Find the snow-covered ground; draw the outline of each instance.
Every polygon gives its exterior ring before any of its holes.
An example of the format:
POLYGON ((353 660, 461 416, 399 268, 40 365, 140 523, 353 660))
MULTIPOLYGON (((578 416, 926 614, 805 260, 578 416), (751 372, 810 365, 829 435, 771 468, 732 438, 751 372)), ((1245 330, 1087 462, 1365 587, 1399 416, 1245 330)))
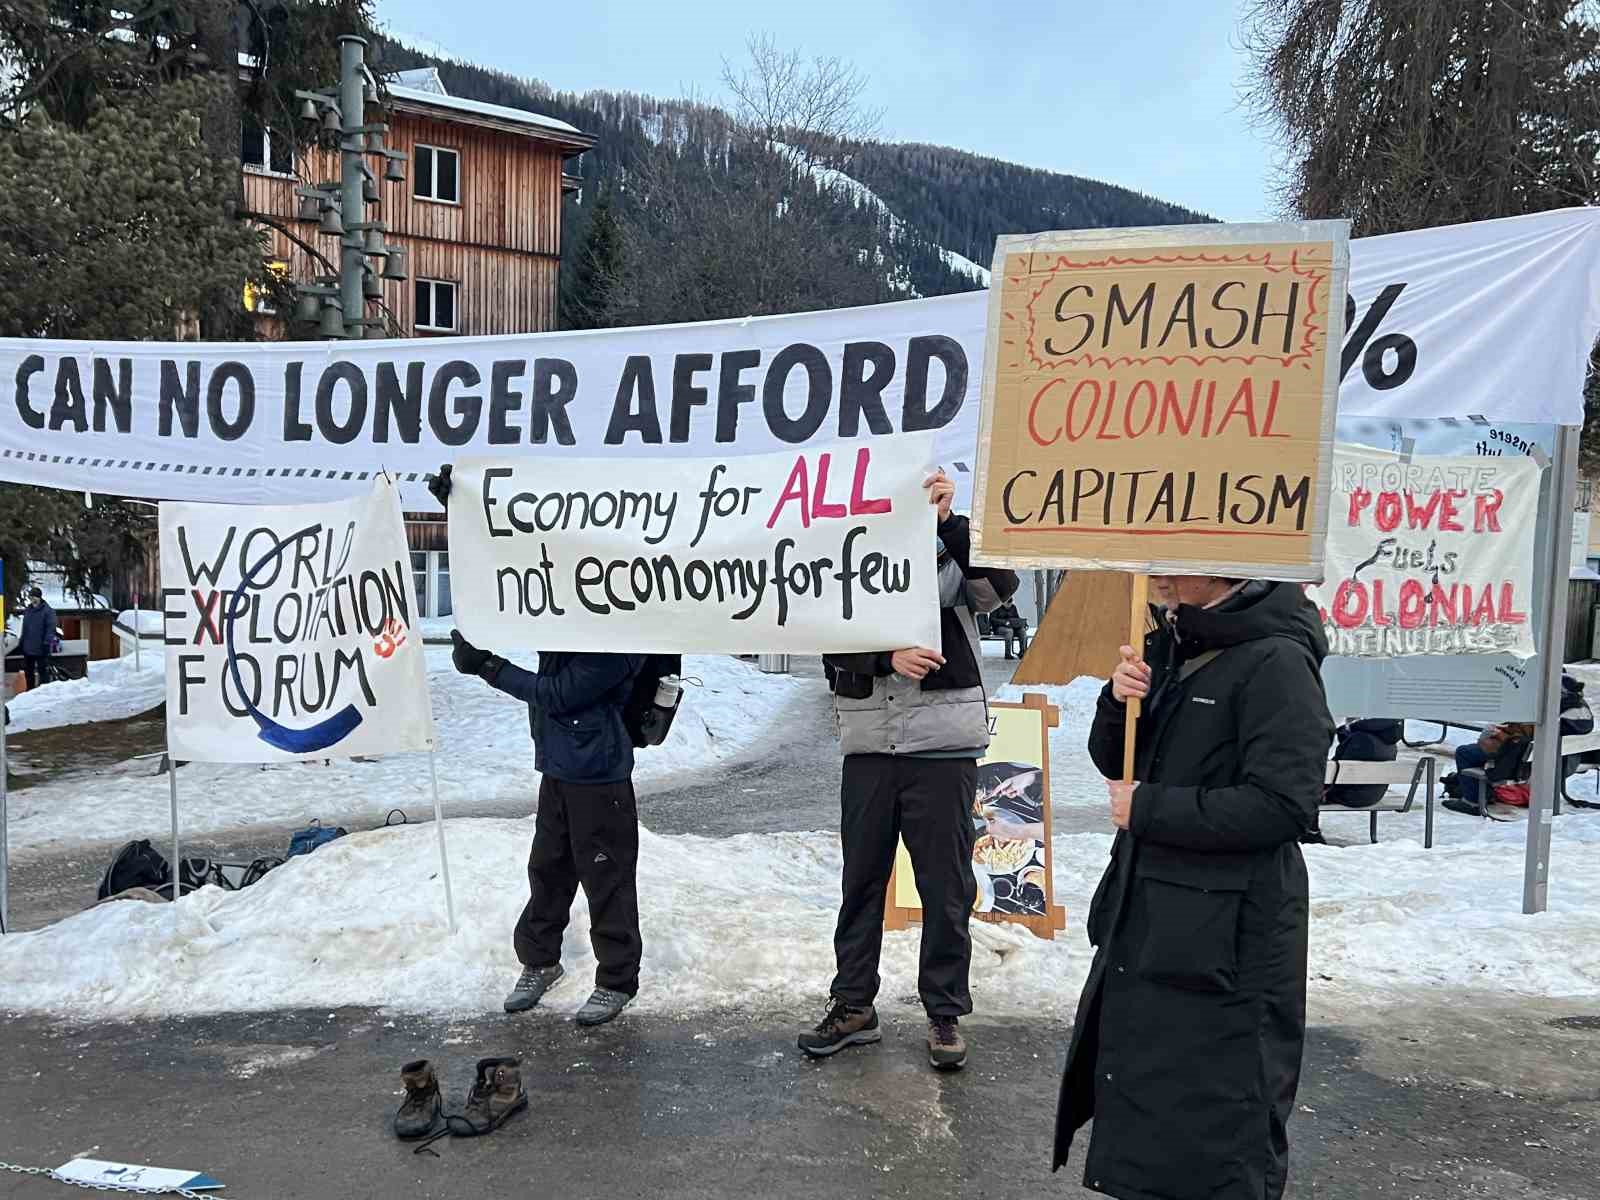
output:
MULTIPOLYGON (((351 835, 290 863, 243 893, 203 890, 174 906, 127 901, 100 906, 43 930, 0 939, 0 1008, 58 1011, 82 1018, 354 1004, 422 1012, 494 1011, 517 970, 507 935, 525 898, 521 882, 531 827, 529 820, 461 819, 446 822, 459 922, 454 936, 447 932, 433 827, 420 824, 351 835)), ((1600 998, 1600 943, 1592 919, 1600 907, 1600 818, 1575 816, 1559 821, 1553 857, 1551 911, 1535 918, 1520 916, 1521 830, 1483 822, 1462 823, 1448 844, 1429 852, 1402 835, 1374 847, 1310 848, 1312 1009, 1336 1014, 1380 996, 1433 987, 1541 997, 1600 998)), ((651 1013, 734 1005, 753 1012, 789 1010, 826 992, 841 861, 836 836, 818 833, 754 834, 719 840, 641 833, 640 886, 644 957, 639 1009, 651 1013)), ((974 924, 973 993, 980 1013, 1061 1019, 1071 1010, 1091 958, 1081 930, 1086 907, 1110 846, 1109 832, 1055 838, 1056 896, 1068 908, 1069 930, 1050 943, 1016 928, 974 924)), ((575 982, 550 998, 554 1008, 575 1006, 593 972, 586 907, 580 895, 563 952, 575 982)), ((914 993, 918 932, 885 935, 884 1004, 914 993)))
POLYGON ((12 720, 7 732, 14 733, 130 717, 160 704, 164 697, 164 648, 158 644, 142 646, 140 663, 143 669, 137 670, 131 652, 122 658, 91 662, 85 679, 49 683, 18 695, 8 702, 12 720))
POLYGON ((144 639, 161 639, 164 635, 164 614, 158 610, 131 609, 120 612, 116 619, 116 623, 127 631, 136 632, 144 639))
MULTIPOLYGON (((187 765, 178 774, 182 829, 190 836, 252 824, 320 819, 329 824, 360 816, 379 817, 396 806, 415 816, 431 812, 428 764, 422 755, 396 755, 365 762, 301 763, 270 767, 187 765)), ((538 787, 524 705, 474 679, 453 671, 448 647, 427 647, 431 699, 439 734, 438 775, 443 805, 523 800, 531 807, 538 787)), ((639 752, 636 778, 646 782, 713 764, 772 732, 764 719, 804 684, 791 676, 764 675, 750 665, 721 655, 685 658, 685 676, 703 683, 690 686, 666 744, 639 752)), ((165 777, 109 773, 42 784, 14 794, 9 808, 12 852, 65 843, 161 835, 168 823, 168 786, 165 777)), ((133 673, 131 659, 93 664, 88 681, 50 685, 12 701, 13 730, 126 716, 161 702, 164 685, 161 654, 145 655, 145 672, 133 673)), ((510 656, 531 665, 533 655, 510 656)))
MULTIPOLYGON (((202 890, 173 906, 126 901, 99 906, 35 933, 0 938, 0 1009, 53 1011, 88 1018, 357 1003, 418 1012, 494 1011, 517 969, 507 934, 526 895, 521 884, 532 824, 528 819, 456 818, 446 822, 459 923, 447 932, 432 823, 354 834, 297 859, 241 893, 202 890)), ((1525 828, 1438 812, 1437 847, 1423 850, 1421 810, 1380 816, 1381 844, 1366 845, 1366 813, 1327 814, 1324 829, 1347 846, 1307 847, 1312 896, 1311 999, 1313 1011, 1339 1017, 1382 996, 1415 998, 1419 991, 1600 999, 1600 813, 1569 812, 1555 821, 1550 911, 1532 918, 1519 914, 1525 828)), ((640 1010, 658 1013, 732 1005, 756 1012, 789 1011, 826 992, 841 865, 837 836, 820 832, 739 835, 725 840, 644 832, 639 871, 645 955, 640 1010)), ((1111 845, 1103 785, 1082 747, 1100 683, 1086 678, 1064 688, 1002 688, 1001 698, 1042 690, 1063 712, 1052 740, 1052 799, 1062 830, 1054 839, 1056 900, 1067 908, 1069 929, 1051 943, 1016 928, 974 924, 973 994, 981 1014, 1060 1018, 1073 1006, 1092 953, 1081 935, 1084 914, 1111 845)), ((426 772, 420 758, 399 757, 377 763, 256 769, 187 767, 178 776, 189 833, 263 820, 377 814, 397 804, 427 813, 426 772)), ((531 801, 535 781, 518 705, 450 669, 445 647, 428 650, 445 806, 498 797, 531 801)), ((668 747, 640 754, 641 777, 674 775, 749 750, 809 682, 761 673, 731 658, 694 658, 685 665, 707 685, 691 692, 668 747)), ((34 787, 13 796, 12 844, 27 847, 156 832, 165 824, 166 780, 107 777, 34 787)), ((915 989, 918 930, 885 935, 884 1003, 893 1008, 915 989)), ((586 908, 580 895, 563 955, 576 980, 551 998, 556 1010, 575 1006, 593 969, 586 908)))

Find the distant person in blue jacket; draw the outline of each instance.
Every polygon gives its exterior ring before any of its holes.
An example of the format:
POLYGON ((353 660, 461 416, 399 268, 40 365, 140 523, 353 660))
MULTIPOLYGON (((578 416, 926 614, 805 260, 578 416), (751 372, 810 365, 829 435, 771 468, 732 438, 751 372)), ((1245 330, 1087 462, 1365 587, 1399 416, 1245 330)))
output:
POLYGON ((54 609, 44 601, 42 591, 34 586, 28 593, 29 600, 22 617, 19 651, 23 654, 25 679, 29 690, 44 683, 46 661, 51 655, 52 646, 57 635, 57 618, 54 609))
MULTIPOLYGON (((635 752, 622 714, 644 660, 641 656, 599 653, 539 652, 537 671, 525 670, 474 646, 453 630, 453 664, 460 673, 479 676, 495 688, 526 703, 540 784, 534 837, 528 864, 530 897, 516 925, 512 942, 523 970, 503 1006, 508 1013, 530 1010, 564 974, 560 961, 562 941, 578 887, 582 887, 590 909, 592 946, 598 963, 594 991, 574 1017, 580 1025, 599 1025, 614 1019, 636 995, 641 954, 636 877, 639 838, 636 802, 631 777, 635 752)), ((450 490, 449 467, 429 479, 429 490, 444 504, 450 490)))

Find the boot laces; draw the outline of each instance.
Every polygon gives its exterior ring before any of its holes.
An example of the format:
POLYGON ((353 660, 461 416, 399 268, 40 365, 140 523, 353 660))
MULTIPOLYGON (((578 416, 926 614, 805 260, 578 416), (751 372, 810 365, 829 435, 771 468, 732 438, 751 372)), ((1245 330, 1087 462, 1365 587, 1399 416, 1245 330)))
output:
POLYGON ((946 1017, 932 1017, 929 1022, 934 1035, 936 1043, 942 1046, 954 1046, 957 1038, 957 1022, 954 1018, 946 1017))
POLYGON ((815 1032, 819 1035, 826 1036, 834 1032, 853 1011, 851 1006, 836 997, 830 997, 829 1006, 822 1020, 815 1028, 815 1032))

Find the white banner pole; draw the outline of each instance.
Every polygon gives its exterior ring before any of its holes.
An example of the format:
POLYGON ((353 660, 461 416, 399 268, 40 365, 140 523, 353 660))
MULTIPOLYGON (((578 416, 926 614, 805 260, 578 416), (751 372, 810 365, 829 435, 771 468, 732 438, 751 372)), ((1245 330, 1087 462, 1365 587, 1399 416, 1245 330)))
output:
POLYGON ((1552 825, 1556 799, 1562 784, 1560 744, 1561 677, 1564 667, 1566 617, 1571 556, 1570 533, 1575 505, 1580 430, 1576 426, 1558 425, 1554 453, 1550 467, 1548 560, 1539 566, 1546 583, 1540 611, 1536 616, 1541 668, 1526 837, 1522 912, 1530 915, 1547 909, 1552 825))
MULTIPOLYGON (((0 933, 11 933, 9 906, 9 850, 7 809, 8 793, 8 763, 4 714, 0 714, 0 933)), ((9 677, 5 674, 3 661, 0 661, 0 707, 9 699, 9 677)), ((0 648, 0 660, 3 660, 3 648, 0 648)))
POLYGON ((445 895, 449 928, 452 935, 456 932, 456 926, 445 839, 444 821, 438 786, 436 764, 436 753, 430 750, 428 754, 434 811, 442 878, 445 895))
POLYGON ((181 894, 181 863, 179 835, 178 797, 176 783, 177 762, 169 747, 167 758, 167 767, 169 778, 170 815, 173 854, 172 863, 173 902, 175 905, 181 894))

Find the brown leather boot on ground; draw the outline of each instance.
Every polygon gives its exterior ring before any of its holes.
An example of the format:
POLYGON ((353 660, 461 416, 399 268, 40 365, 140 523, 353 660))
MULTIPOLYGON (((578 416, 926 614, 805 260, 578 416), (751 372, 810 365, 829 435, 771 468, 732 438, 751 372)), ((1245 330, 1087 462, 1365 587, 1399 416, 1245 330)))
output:
POLYGON ((434 1067, 428 1060, 417 1060, 403 1065, 401 1072, 406 1098, 394 1117, 393 1125, 395 1134, 400 1138, 408 1140, 424 1137, 433 1130, 440 1117, 441 1099, 434 1067))
POLYGON ((957 1018, 945 1016, 930 1017, 927 1038, 931 1065, 940 1070, 956 1070, 966 1065, 967 1047, 960 1032, 957 1018))
POLYGON ((831 997, 829 1011, 815 1028, 801 1033, 798 1038, 798 1047, 808 1055, 819 1058, 829 1056, 851 1045, 869 1044, 880 1041, 882 1036, 877 1015, 873 1006, 856 1007, 831 997))
POLYGON ((528 1099, 520 1080, 520 1062, 517 1058, 502 1057, 480 1059, 477 1064, 476 1078, 462 1113, 449 1115, 446 1122, 452 1135, 459 1137, 478 1136, 492 1132, 513 1115, 527 1107, 528 1099))

